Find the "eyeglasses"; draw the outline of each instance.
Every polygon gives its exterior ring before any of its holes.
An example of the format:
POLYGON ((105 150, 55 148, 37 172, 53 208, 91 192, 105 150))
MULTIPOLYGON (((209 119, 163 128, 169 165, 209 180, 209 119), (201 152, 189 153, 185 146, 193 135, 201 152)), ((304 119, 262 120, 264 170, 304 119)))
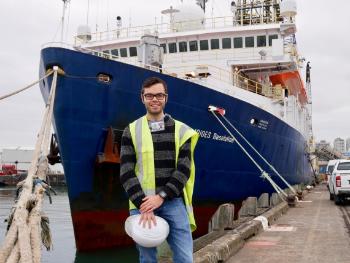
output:
POLYGON ((146 100, 153 100, 153 99, 155 96, 157 100, 164 100, 168 95, 169 94, 161 93, 154 94, 148 93, 147 93, 142 96, 144 96, 146 100))

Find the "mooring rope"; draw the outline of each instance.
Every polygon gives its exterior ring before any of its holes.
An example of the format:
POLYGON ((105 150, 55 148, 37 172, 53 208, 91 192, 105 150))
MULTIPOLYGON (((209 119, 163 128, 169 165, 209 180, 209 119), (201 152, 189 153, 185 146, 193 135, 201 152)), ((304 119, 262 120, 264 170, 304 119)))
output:
POLYGON ((287 186, 295 195, 296 193, 296 191, 294 189, 282 176, 275 168, 272 164, 265 159, 256 149, 245 137, 244 135, 240 133, 238 129, 228 120, 225 116, 221 115, 224 120, 233 128, 236 132, 251 148, 271 169, 287 186))
POLYGON ((288 196, 273 180, 266 171, 263 170, 263 169, 257 162, 248 152, 225 125, 215 113, 214 110, 208 109, 223 127, 227 132, 234 140, 238 145, 240 148, 246 155, 254 164, 259 170, 261 173, 261 177, 267 180, 275 190, 282 199, 283 199, 283 194, 286 198, 288 196))
POLYGON ((59 68, 55 66, 50 74, 54 73, 49 97, 46 105, 46 109, 36 143, 34 154, 28 173, 27 178, 21 183, 22 189, 17 202, 15 205, 12 219, 4 240, 3 244, 0 248, 0 263, 18 262, 37 263, 41 263, 41 243, 43 242, 48 250, 51 246, 51 236, 47 228, 48 218, 42 214, 43 193, 45 192, 42 182, 46 176, 48 168, 47 151, 50 136, 46 135, 50 132, 54 105, 57 82, 57 77, 59 68), (47 236, 43 237, 42 235, 44 231, 48 231, 47 236), (33 181, 34 183, 34 194, 33 191, 33 181), (42 228, 42 224, 47 226, 42 228))
POLYGON ((10 93, 6 95, 0 97, 0 100, 2 100, 9 97, 13 96, 30 88, 34 86, 38 83, 44 79, 48 77, 52 74, 53 74, 53 72, 51 69, 47 74, 38 80, 31 84, 30 84, 27 86, 23 88, 16 91, 10 93))

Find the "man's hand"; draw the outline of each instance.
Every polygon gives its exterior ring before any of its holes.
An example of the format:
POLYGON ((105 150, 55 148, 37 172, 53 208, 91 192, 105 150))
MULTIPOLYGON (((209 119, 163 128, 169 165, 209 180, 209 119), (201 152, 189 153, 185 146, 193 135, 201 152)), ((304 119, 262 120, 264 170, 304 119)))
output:
POLYGON ((139 224, 143 224, 143 228, 147 227, 146 226, 147 223, 150 230, 152 226, 152 221, 155 227, 157 225, 155 216, 153 212, 149 212, 147 213, 142 213, 139 221, 139 224))
POLYGON ((143 202, 140 207, 140 212, 143 213, 151 212, 158 208, 163 204, 164 200, 163 198, 158 195, 150 195, 152 196, 147 196, 141 200, 143 201, 143 202))

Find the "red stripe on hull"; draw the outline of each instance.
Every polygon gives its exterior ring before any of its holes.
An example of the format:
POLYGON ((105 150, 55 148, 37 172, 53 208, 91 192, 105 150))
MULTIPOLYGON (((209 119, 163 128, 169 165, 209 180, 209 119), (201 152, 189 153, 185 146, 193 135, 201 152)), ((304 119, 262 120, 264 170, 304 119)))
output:
POLYGON ((134 243, 132 239, 126 235, 124 228, 124 223, 128 215, 128 210, 123 211, 86 211, 72 212, 72 217, 75 235, 77 249, 80 251, 87 251, 110 248, 117 247, 123 247, 132 245, 134 243))
MULTIPOLYGON (((124 228, 124 223, 129 214, 127 210, 122 211, 84 211, 72 212, 72 217, 76 242, 76 244, 78 251, 91 251, 95 250, 119 247, 127 247, 135 244, 132 239, 126 235, 124 228)), ((207 234, 208 230, 208 224, 213 214, 214 214, 218 206, 212 205, 214 206, 207 206, 195 207, 194 210, 197 226, 197 230, 193 234, 194 238, 207 234)))

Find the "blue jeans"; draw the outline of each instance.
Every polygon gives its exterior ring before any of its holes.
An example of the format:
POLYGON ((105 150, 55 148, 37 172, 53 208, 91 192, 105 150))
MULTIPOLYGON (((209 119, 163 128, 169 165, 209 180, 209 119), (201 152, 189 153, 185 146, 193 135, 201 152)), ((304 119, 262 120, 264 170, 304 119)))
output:
MULTIPOLYGON (((167 241, 173 253, 173 263, 193 263, 193 241, 188 218, 185 206, 182 198, 175 198, 171 200, 166 200, 159 209, 154 210, 154 214, 161 217, 167 221, 169 225, 170 231, 168 236, 167 241)), ((146 248, 136 244, 136 246, 139 252, 140 263, 157 263, 157 248, 146 248)), ((130 215, 140 214, 139 210, 135 209, 130 210, 130 215)))

